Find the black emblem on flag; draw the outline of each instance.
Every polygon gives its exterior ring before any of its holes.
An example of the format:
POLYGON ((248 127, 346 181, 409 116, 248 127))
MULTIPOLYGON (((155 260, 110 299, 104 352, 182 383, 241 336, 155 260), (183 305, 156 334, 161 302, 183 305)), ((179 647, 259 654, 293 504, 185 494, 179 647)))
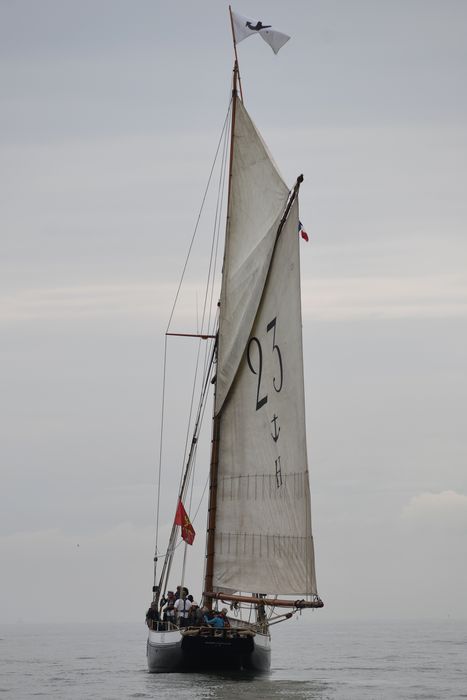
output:
POLYGON ((253 31, 259 31, 263 29, 271 28, 272 25, 263 25, 261 21, 258 21, 256 25, 251 25, 253 24, 249 21, 246 22, 246 27, 253 31))

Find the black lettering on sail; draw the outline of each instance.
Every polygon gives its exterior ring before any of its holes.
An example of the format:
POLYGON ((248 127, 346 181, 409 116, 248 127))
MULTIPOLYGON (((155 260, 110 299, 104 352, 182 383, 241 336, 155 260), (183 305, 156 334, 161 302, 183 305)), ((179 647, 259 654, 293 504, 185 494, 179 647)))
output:
POLYGON ((280 455, 275 461, 275 467, 276 485, 278 488, 282 486, 282 481, 281 464, 281 460, 280 455))
POLYGON ((277 442, 280 433, 280 429, 277 425, 278 416, 275 413, 271 422, 275 426, 273 427, 273 431, 271 434, 272 439, 273 437, 274 442, 277 442))

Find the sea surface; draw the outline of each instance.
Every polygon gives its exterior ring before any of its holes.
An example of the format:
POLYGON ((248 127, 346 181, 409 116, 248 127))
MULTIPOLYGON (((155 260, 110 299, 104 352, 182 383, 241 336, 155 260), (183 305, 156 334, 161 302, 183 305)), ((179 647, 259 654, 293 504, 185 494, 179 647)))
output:
POLYGON ((0 699, 59 698, 65 700, 107 700, 133 698, 158 698, 170 700, 237 700, 376 700, 399 699, 403 700, 467 698, 467 622, 449 620, 438 622, 327 622, 292 620, 274 628, 272 670, 269 675, 244 679, 231 675, 183 674, 153 675, 147 674, 145 657, 146 631, 144 624, 10 625, 0 626, 0 699))

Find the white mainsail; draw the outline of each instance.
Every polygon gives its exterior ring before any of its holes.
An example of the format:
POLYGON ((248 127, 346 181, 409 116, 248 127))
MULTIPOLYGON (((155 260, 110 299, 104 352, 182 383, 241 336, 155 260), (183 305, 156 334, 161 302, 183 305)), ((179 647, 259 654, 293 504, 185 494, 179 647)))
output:
POLYGON ((215 540, 214 545, 213 590, 300 595, 316 595, 306 444, 301 317, 298 221, 298 203, 295 199, 279 238, 277 232, 287 204, 289 192, 242 103, 238 99, 233 141, 232 177, 220 316, 218 369, 215 410, 220 422, 215 540))
POLYGON ((221 297, 221 318, 219 332, 219 356, 216 389, 216 414, 221 409, 239 366, 256 314, 268 271, 278 227, 287 202, 289 191, 282 179, 260 135, 239 99, 236 98, 236 114, 233 138, 233 155, 228 221, 228 233, 226 239, 221 297))

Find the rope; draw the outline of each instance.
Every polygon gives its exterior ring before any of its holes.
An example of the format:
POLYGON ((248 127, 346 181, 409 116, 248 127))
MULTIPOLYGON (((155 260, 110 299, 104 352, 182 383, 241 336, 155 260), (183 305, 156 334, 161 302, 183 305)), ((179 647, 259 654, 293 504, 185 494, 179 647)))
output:
MULTIPOLYGON (((167 325, 166 334, 169 332, 195 239, 220 150, 223 142, 221 165, 220 183, 218 189, 213 240, 211 251, 203 312, 202 326, 204 326, 209 286, 211 285, 210 306, 212 310, 212 304, 215 272, 217 259, 218 244, 223 197, 223 183, 225 183, 226 157, 228 137, 228 129, 230 121, 232 99, 230 99, 226 116, 224 121, 206 186, 185 261, 167 325)), ((165 337, 164 350, 160 433, 158 463, 156 508, 156 520, 154 558, 154 586, 156 586, 159 531, 162 470, 165 400, 167 376, 167 334, 165 337)), ((195 389, 197 381, 200 352, 200 345, 197 356, 196 365, 185 446, 183 464, 185 464, 189 441, 189 428, 192 419, 195 389)), ((207 346, 204 364, 204 379, 210 370, 208 351, 207 346)), ((182 469, 181 482, 183 477, 182 469)))
POLYGON ((161 475, 162 471, 161 467, 162 463, 163 437, 164 422, 165 402, 166 372, 167 348, 167 336, 165 336, 164 348, 163 371, 162 397, 161 402, 161 420, 160 429, 159 452, 159 463, 157 483, 156 519, 155 543, 154 558, 154 580, 153 587, 156 587, 157 573, 158 541, 159 531, 160 498, 161 490, 161 475))
POLYGON ((228 123, 231 109, 232 100, 230 100, 228 109, 219 140, 205 190, 192 237, 184 265, 182 271, 179 283, 167 326, 166 332, 168 332, 171 324, 181 288, 192 249, 197 232, 202 213, 210 185, 222 140, 228 123))

